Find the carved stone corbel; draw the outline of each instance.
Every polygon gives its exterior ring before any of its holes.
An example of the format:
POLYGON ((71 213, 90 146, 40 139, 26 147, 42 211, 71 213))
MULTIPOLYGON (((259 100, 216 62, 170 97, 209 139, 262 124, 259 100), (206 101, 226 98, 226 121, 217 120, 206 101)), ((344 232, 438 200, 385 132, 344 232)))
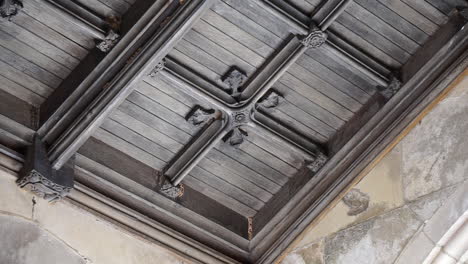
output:
POLYGON ((74 175, 73 169, 73 165, 68 164, 58 171, 53 169, 47 155, 46 149, 40 138, 36 135, 33 140, 32 145, 28 148, 26 158, 22 169, 20 172, 17 182, 19 187, 27 189, 34 193, 34 194, 51 202, 57 201, 63 198, 70 192, 73 187, 74 183, 73 179, 74 175))
POLYGON ((390 83, 386 87, 382 86, 379 86, 377 87, 381 95, 385 97, 388 100, 392 97, 400 90, 401 86, 402 85, 400 80, 399 80, 395 75, 391 77, 390 83))
POLYGON ((1 4, 0 5, 0 16, 3 18, 7 18, 9 22, 10 20, 11 22, 11 18, 17 15, 23 7, 23 4, 21 0, 0 0, 1 4))
POLYGON ((328 157, 324 154, 320 152, 321 153, 318 153, 314 161, 313 161, 306 165, 309 170, 313 173, 315 174, 316 173, 320 170, 327 161, 328 159, 328 157))
POLYGON ((164 173, 160 172, 157 174, 158 180, 157 190, 165 196, 171 199, 175 199, 183 196, 184 192, 184 185, 180 184, 176 186, 171 183, 165 175, 164 177, 164 173))
POLYGON ((120 38, 120 35, 118 34, 113 30, 109 30, 108 34, 106 36, 102 42, 98 43, 96 46, 98 49, 105 53, 109 52, 118 42, 120 38))
POLYGON ((312 25, 310 29, 309 34, 305 36, 301 39, 301 44, 308 48, 318 48, 324 44, 326 42, 327 38, 327 34, 315 25, 312 25))
POLYGON ((164 59, 156 65, 150 73, 149 75, 150 77, 154 77, 160 72, 165 69, 165 65, 166 61, 164 59))

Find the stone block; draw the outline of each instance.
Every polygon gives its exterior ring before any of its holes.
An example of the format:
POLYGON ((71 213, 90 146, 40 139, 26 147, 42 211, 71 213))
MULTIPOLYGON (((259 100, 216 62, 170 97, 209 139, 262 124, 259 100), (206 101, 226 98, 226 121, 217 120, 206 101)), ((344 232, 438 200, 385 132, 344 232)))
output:
POLYGON ((394 264, 398 264, 419 263, 423 263, 426 258, 431 252, 435 245, 422 231, 422 227, 411 239, 405 247, 394 264))
POLYGON ((387 213, 341 231, 325 239, 324 259, 327 264, 341 263, 354 264, 383 264, 392 263, 397 257, 399 253, 419 227, 421 223, 410 209, 405 206, 387 213))
POLYGON ((456 189, 457 186, 452 186, 422 197, 415 201, 409 204, 409 207, 418 215, 419 219, 425 221, 431 218, 438 209, 445 204, 448 199, 453 193, 456 189))
POLYGON ((0 169, 0 211, 5 212, 11 214, 18 215, 27 218, 32 218, 33 202, 33 195, 26 191, 19 188, 16 183, 16 177, 0 169))
POLYGON ((36 264, 40 263, 57 264, 67 263, 68 264, 85 264, 86 260, 79 255, 65 244, 45 231, 40 228, 34 223, 19 217, 8 215, 0 215, 0 236, 1 240, 0 263, 11 264, 36 264))

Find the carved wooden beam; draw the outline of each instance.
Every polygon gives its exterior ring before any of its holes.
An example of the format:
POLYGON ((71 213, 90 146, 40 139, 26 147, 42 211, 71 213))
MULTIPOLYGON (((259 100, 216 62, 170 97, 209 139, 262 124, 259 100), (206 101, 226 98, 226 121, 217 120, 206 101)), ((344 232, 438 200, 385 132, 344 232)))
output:
MULTIPOLYGON (((81 93, 74 94, 75 102, 70 102, 70 108, 59 122, 66 123, 65 130, 59 129, 64 132, 56 133, 61 136, 53 140, 49 152, 53 167, 58 169, 77 151, 109 115, 135 88, 135 84, 139 82, 161 62, 166 55, 185 34, 205 11, 212 5, 213 0, 193 0, 186 3, 177 10, 170 20, 161 27, 158 21, 174 2, 166 2, 162 9, 160 1, 150 6, 149 10, 141 17, 129 33, 125 35, 100 64, 97 71, 93 71, 90 76, 86 76, 86 81, 79 84, 81 93), (101 89, 107 82, 106 89, 101 89), (131 57, 131 61, 126 61, 131 57)), ((40 131, 46 134, 50 129, 44 129, 40 131)))
MULTIPOLYGON (((325 1, 320 8, 312 17, 308 17, 301 13, 294 7, 285 1, 277 0, 263 0, 258 2, 267 10, 288 24, 297 32, 304 35, 308 34, 310 30, 310 24, 314 23, 323 26, 322 31, 325 31, 347 6, 351 2, 348 0, 337 0, 325 1)), ((386 87, 390 83, 392 71, 374 59, 363 53, 345 40, 336 35, 331 32, 327 32, 328 37, 326 43, 336 55, 354 67, 366 74, 380 85, 386 87)))
POLYGON ((2 0, 1 4, 0 5, 0 17, 8 20, 11 21, 12 17, 16 16, 20 11, 23 7, 23 4, 21 0, 2 0))

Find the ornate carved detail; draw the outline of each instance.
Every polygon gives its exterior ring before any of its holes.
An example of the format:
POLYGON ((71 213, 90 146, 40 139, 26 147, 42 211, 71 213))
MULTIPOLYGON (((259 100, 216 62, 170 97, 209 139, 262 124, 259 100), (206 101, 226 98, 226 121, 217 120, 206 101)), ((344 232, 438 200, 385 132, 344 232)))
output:
POLYGON ((229 88, 228 92, 234 99, 239 100, 242 92, 242 87, 243 83, 247 80, 247 75, 236 67, 232 67, 228 73, 222 78, 223 83, 225 83, 229 88))
POLYGON ((0 16, 3 18, 7 18, 9 22, 10 20, 11 22, 11 18, 18 14, 23 7, 23 5, 22 1, 18 0, 0 0, 1 1, 0 10, 0 16))
POLYGON ((386 99, 390 99, 392 97, 399 91, 401 87, 401 83, 399 79, 394 76, 392 76, 391 80, 387 87, 379 86, 377 87, 379 91, 386 99))
POLYGON ((350 209, 347 214, 351 216, 354 216, 359 214, 363 212, 368 208, 370 199, 368 195, 364 193, 357 189, 352 189, 344 196, 342 200, 343 200, 344 204, 348 206, 350 209))
POLYGON ((234 127, 244 124, 249 123, 250 121, 250 110, 241 110, 243 111, 233 112, 231 115, 231 125, 234 127))
POLYGON ((96 45, 97 48, 103 52, 107 53, 108 52, 116 45, 119 40, 120 36, 121 35, 117 34, 114 30, 109 30, 108 34, 107 35, 104 39, 103 41, 96 45))
POLYGON ((241 128, 240 127, 236 127, 232 129, 223 139, 224 142, 229 142, 230 145, 235 147, 238 146, 243 143, 244 139, 244 137, 248 136, 248 133, 241 128))
POLYGON ((324 154, 320 152, 316 157, 315 160, 306 165, 308 166, 307 167, 311 172, 316 173, 320 170, 327 161, 328 159, 328 157, 324 154))
POLYGON ((181 184, 174 186, 170 181, 164 174, 164 172, 157 172, 157 183, 158 181, 157 187, 158 191, 167 197, 173 199, 175 199, 183 196, 184 192, 184 186, 181 184))
POLYGON ((326 42, 327 38, 327 34, 319 29, 317 26, 313 25, 314 26, 311 26, 309 34, 305 36, 301 39, 301 44, 308 48, 318 48, 324 44, 326 42))
POLYGON ((156 65, 150 73, 149 75, 150 77, 154 77, 165 68, 165 63, 166 63, 164 59, 156 65))
POLYGON ((260 106, 266 108, 274 108, 281 104, 284 100, 284 97, 274 91, 272 91, 260 101, 257 105, 257 107, 260 106))
POLYGON ((468 7, 457 7, 459 14, 466 20, 468 20, 468 7))
POLYGON ((216 114, 215 110, 211 109, 204 109, 199 106, 197 106, 187 115, 186 120, 190 123, 195 126, 201 126, 205 124, 212 119, 216 118, 216 114))
POLYGON ((28 189, 36 195, 45 199, 51 202, 53 202, 61 199, 69 193, 73 187, 73 167, 67 164, 61 169, 57 171, 53 169, 47 156, 46 148, 40 138, 36 135, 33 140, 33 143, 28 148, 26 158, 23 167, 20 172, 20 175, 17 181, 19 187, 28 189))
POLYGON ((29 190, 36 195, 50 202, 54 202, 60 200, 70 193, 72 188, 60 185, 53 182, 36 171, 32 170, 28 175, 22 178, 17 182, 19 187, 28 189, 29 190))

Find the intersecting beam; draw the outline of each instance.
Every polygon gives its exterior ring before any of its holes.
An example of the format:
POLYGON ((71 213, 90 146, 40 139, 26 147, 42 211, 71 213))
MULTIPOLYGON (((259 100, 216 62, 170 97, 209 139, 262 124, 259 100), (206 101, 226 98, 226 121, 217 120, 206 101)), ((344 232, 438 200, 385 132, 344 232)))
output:
MULTIPOLYGON (((230 104, 215 96, 210 94, 201 87, 192 84, 170 69, 160 74, 169 79, 187 93, 215 107, 217 111, 221 111, 224 124, 216 133, 208 134, 204 131, 200 132, 195 138, 194 142, 181 152, 163 171, 164 175, 176 186, 180 183, 193 167, 197 165, 211 149, 215 147, 221 139, 229 139, 232 146, 242 143, 245 132, 241 127, 249 126, 271 138, 283 140, 291 146, 311 155, 314 159, 322 161, 314 167, 320 167, 327 159, 323 149, 313 142, 302 137, 293 131, 287 131, 290 133, 281 133, 270 128, 255 118, 254 114, 258 103, 268 93, 270 89, 308 48, 318 48, 325 43, 327 36, 325 31, 344 10, 351 0, 339 1, 331 10, 327 11, 319 27, 313 24, 305 36, 293 36, 280 51, 269 60, 243 85, 242 81, 247 78, 241 72, 232 70, 229 72, 230 77, 225 79, 235 92, 236 104, 230 104), (239 86, 243 87, 241 92, 237 95, 239 86), (210 138, 203 142, 202 138, 210 138), (295 136, 290 136, 291 132, 295 136)), ((218 123, 215 118, 208 126, 218 123)), ((276 107, 273 103, 270 107, 276 107)))
MULTIPOLYGON (((325 1, 317 12, 311 17, 307 17, 285 1, 277 0, 260 0, 259 3, 267 10, 289 25, 300 34, 307 34, 309 31, 309 24, 314 22, 318 25, 324 26, 328 28, 336 17, 342 12, 351 1, 349 0, 335 0, 325 1)), ((335 55, 339 57, 371 78, 381 86, 386 86, 391 82, 392 71, 374 59, 361 52, 350 43, 329 31, 328 32, 327 45, 331 48, 335 55)))
MULTIPOLYGON (((54 168, 59 168, 79 149, 106 118, 133 90, 138 82, 152 71, 181 38, 188 32, 204 11, 208 9, 214 1, 211 0, 193 0, 186 3, 161 27, 154 33, 154 28, 161 26, 155 22, 159 18, 154 15, 160 15, 161 9, 153 5, 136 24, 131 34, 126 34, 110 53, 116 52, 115 59, 107 63, 114 66, 125 61, 121 54, 122 50, 126 51, 130 48, 141 50, 122 68, 106 69, 99 75, 90 80, 95 96, 83 104, 86 109, 74 117, 71 123, 58 139, 54 141, 49 150, 49 154, 54 168), (151 36, 148 42, 146 37, 149 33, 151 36), (107 87, 101 88, 108 82, 107 87), (109 76, 113 77, 110 81, 109 76)), ((89 93, 90 86, 84 86, 82 93, 89 93)), ((84 108, 80 107, 74 111, 84 108)), ((166 7, 170 6, 169 2, 166 7)))

